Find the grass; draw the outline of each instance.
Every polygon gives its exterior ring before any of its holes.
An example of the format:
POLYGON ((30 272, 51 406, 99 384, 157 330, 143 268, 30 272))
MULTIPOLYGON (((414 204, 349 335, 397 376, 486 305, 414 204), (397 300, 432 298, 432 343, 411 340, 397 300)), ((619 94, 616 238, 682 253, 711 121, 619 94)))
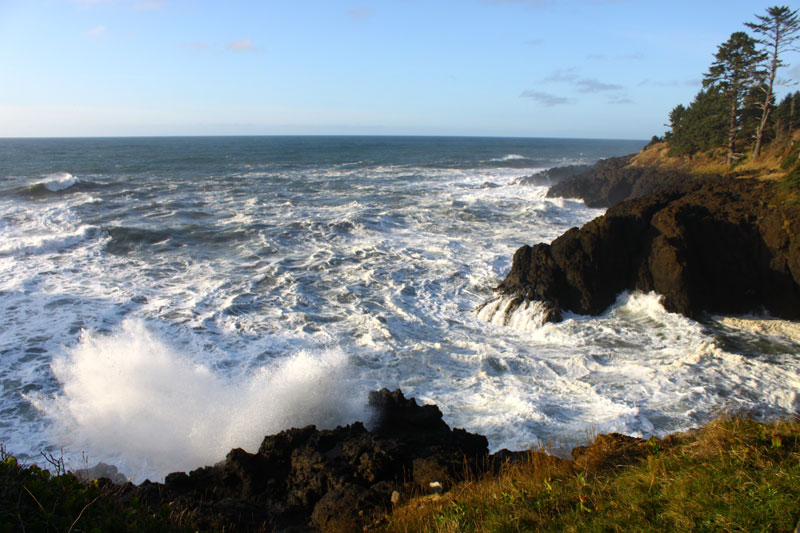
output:
POLYGON ((53 469, 53 473, 34 465, 24 466, 0 447, 0 532, 58 532, 62 533, 95 532, 121 532, 132 531, 153 532, 182 531, 168 509, 162 509, 159 514, 152 514, 144 510, 134 498, 126 500, 122 495, 121 487, 95 481, 85 482, 65 470, 62 462, 51 457, 46 458, 53 469))
MULTIPOLYGON (((646 440, 612 434, 597 436, 590 446, 576 449, 570 461, 533 451, 523 461, 504 465, 499 471, 476 479, 466 474, 460 483, 446 483, 453 488, 441 496, 418 496, 400 505, 373 528, 387 532, 648 531, 796 531, 800 524, 800 420, 760 423, 744 417, 720 418, 693 432, 646 440)), ((23 466, 6 453, 0 453, 0 532, 23 531, 27 532, 186 531, 187 517, 177 515, 166 505, 155 512, 147 511, 121 487, 96 481, 86 482, 63 470, 63 463, 49 459, 55 473, 34 466, 23 466)))
POLYGON ((753 159, 749 150, 743 153, 739 161, 732 166, 726 164, 726 151, 720 148, 707 152, 700 152, 691 156, 669 156, 669 143, 663 142, 651 144, 634 156, 631 166, 651 166, 674 169, 679 169, 698 175, 712 175, 754 177, 775 181, 779 181, 786 176, 788 171, 792 165, 786 166, 787 155, 797 151, 800 145, 791 146, 784 143, 769 147, 758 159, 753 159))
POLYGON ((385 528, 386 532, 435 532, 490 531, 494 532, 549 531, 794 531, 800 520, 800 424, 796 421, 761 424, 744 417, 718 419, 697 432, 665 438, 624 442, 602 435, 573 462, 548 461, 543 454, 533 453, 527 462, 506 467, 501 473, 481 480, 464 482, 439 499, 417 498, 396 509, 385 528))

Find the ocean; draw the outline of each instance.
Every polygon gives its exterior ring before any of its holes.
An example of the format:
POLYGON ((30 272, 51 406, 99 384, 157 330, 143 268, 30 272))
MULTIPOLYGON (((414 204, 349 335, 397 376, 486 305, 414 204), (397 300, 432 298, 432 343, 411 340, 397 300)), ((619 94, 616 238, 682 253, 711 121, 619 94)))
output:
POLYGON ((509 270, 514 251, 523 244, 545 243, 603 213, 576 200, 546 198, 546 187, 516 184, 516 179, 550 167, 583 163, 639 151, 644 141, 548 139, 384 137, 191 137, 183 138, 0 139, 0 443, 21 459, 42 464, 42 453, 63 457, 73 469, 107 461, 136 481, 218 462, 234 446, 255 451, 264 435, 307 424, 329 427, 369 419, 367 392, 386 386, 440 407, 448 425, 487 435, 492 450, 551 445, 556 451, 587 442, 593 435, 614 431, 640 436, 688 430, 723 413, 744 411, 770 418, 800 413, 800 325, 767 317, 712 317, 701 323, 665 311, 655 294, 624 294, 600 317, 567 314, 560 324, 542 324, 535 306, 518 312, 508 324, 492 312, 504 304, 492 291, 509 270))

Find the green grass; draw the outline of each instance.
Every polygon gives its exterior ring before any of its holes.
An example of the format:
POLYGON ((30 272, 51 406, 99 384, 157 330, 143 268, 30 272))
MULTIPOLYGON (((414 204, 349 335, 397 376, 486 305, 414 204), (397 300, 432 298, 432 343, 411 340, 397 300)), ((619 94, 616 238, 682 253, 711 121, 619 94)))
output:
POLYGON ((135 498, 125 500, 122 496, 120 487, 96 482, 86 482, 64 471, 62 462, 48 459, 57 472, 52 473, 35 465, 20 465, 17 460, 0 449, 0 532, 99 532, 123 532, 132 531, 153 532, 182 531, 171 517, 169 508, 162 509, 160 514, 152 514, 145 511, 135 498))
POLYGON ((385 527, 386 531, 431 532, 491 531, 496 532, 551 531, 794 531, 800 520, 800 422, 761 424, 745 418, 730 418, 715 421, 695 433, 632 443, 603 443, 600 436, 583 456, 567 465, 548 462, 535 453, 527 463, 510 467, 497 476, 461 483, 441 499, 419 498, 396 510, 385 527))

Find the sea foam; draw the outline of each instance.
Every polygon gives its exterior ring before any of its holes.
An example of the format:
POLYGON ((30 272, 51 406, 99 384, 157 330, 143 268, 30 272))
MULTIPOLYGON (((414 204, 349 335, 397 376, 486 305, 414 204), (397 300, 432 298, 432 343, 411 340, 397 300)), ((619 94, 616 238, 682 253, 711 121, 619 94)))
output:
POLYGON ((304 351, 259 370, 239 380, 229 380, 179 354, 147 327, 142 320, 125 320, 119 332, 105 336, 85 332, 78 345, 52 364, 52 370, 62 388, 56 396, 27 398, 50 419, 51 439, 69 454, 85 454, 91 462, 102 461, 115 463, 127 475, 140 482, 145 477, 160 479, 170 472, 219 462, 231 448, 240 447, 255 452, 264 436, 288 428, 316 424, 324 428, 366 419, 365 394, 356 392, 348 377, 348 360, 342 352, 334 349, 315 353, 304 351))
POLYGON ((46 189, 52 192, 56 192, 64 190, 74 185, 78 182, 78 179, 71 174, 66 172, 60 172, 52 174, 46 176, 46 181, 42 183, 46 189))
POLYGON ((534 331, 544 324, 552 310, 546 302, 526 300, 520 302, 518 297, 511 296, 500 296, 487 302, 477 310, 478 318, 494 325, 506 326, 525 331, 534 331))

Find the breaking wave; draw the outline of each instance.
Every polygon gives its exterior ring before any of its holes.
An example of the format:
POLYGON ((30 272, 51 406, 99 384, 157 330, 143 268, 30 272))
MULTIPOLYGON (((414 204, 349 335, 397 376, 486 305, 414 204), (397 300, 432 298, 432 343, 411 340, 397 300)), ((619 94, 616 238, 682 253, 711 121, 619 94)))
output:
POLYGON ((288 427, 301 427, 312 423, 326 428, 366 418, 365 393, 358 393, 348 375, 348 360, 341 350, 302 351, 291 357, 274 362, 246 376, 229 379, 177 352, 139 320, 126 320, 119 331, 108 336, 84 332, 79 344, 64 357, 53 361, 52 370, 62 390, 52 397, 33 396, 28 398, 51 422, 52 437, 74 453, 84 452, 91 461, 105 461, 118 465, 125 474, 139 480, 145 477, 161 479, 170 472, 218 462, 231 448, 241 447, 255 452, 265 434, 276 433, 288 427))

